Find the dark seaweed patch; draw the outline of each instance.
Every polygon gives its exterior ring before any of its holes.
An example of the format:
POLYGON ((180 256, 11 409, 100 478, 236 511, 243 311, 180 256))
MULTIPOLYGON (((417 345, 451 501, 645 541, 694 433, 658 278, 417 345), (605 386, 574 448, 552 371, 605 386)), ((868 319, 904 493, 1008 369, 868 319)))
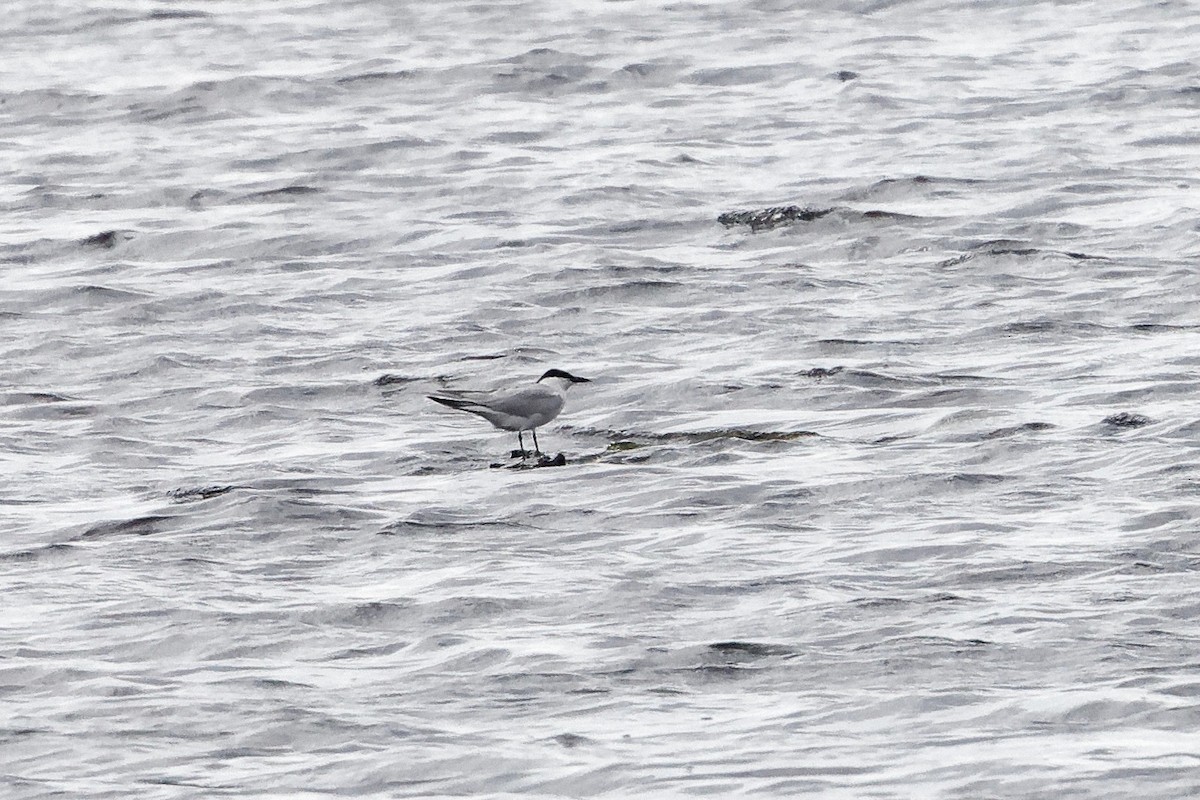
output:
POLYGON ((1136 428, 1145 426, 1153 423, 1150 418, 1140 414, 1129 412, 1121 412, 1104 418, 1103 423, 1114 427, 1125 428, 1136 428))
POLYGON ((772 207, 765 209, 727 212, 718 216, 717 221, 727 227, 746 224, 753 231, 766 230, 799 222, 809 222, 820 218, 832 212, 833 208, 818 209, 801 207, 794 206, 772 207))
POLYGON ((225 494, 239 487, 232 485, 212 485, 208 486, 174 489, 167 493, 169 497, 176 502, 187 502, 207 499, 225 494))

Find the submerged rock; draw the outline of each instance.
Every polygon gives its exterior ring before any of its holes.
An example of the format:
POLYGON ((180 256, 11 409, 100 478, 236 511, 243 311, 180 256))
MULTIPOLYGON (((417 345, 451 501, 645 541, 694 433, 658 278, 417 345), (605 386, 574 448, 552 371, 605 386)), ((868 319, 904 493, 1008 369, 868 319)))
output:
POLYGON ((1102 422, 1115 427, 1132 428, 1142 427, 1152 423, 1151 419, 1143 415, 1129 412, 1121 412, 1107 417, 1102 422))
POLYGON ((796 206, 784 206, 755 210, 726 212, 718 216, 718 222, 727 227, 739 225, 748 225, 752 231, 766 230, 795 223, 812 221, 831 213, 834 209, 830 208, 822 209, 803 208, 796 206))
POLYGON ((108 230, 85 238, 80 241, 81 246, 105 249, 112 249, 118 244, 130 238, 125 232, 116 230, 108 230))
MULTIPOLYGON (((546 454, 542 454, 535 460, 531 460, 527 458, 516 463, 508 465, 498 464, 491 464, 492 468, 496 468, 505 467, 509 469, 531 469, 545 467, 559 467, 567 465, 567 461, 563 453, 559 453, 552 457, 546 454)), ((521 458, 523 454, 521 450, 514 450, 511 454, 511 458, 521 458)))

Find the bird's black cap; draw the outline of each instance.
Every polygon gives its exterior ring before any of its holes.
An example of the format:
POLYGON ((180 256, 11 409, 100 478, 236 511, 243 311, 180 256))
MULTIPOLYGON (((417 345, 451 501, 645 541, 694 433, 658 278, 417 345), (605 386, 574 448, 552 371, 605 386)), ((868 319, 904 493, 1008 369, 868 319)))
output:
POLYGON ((559 378, 566 379, 574 383, 583 382, 590 382, 590 379, 574 376, 560 369, 550 369, 544 373, 538 380, 539 382, 548 378, 559 378))

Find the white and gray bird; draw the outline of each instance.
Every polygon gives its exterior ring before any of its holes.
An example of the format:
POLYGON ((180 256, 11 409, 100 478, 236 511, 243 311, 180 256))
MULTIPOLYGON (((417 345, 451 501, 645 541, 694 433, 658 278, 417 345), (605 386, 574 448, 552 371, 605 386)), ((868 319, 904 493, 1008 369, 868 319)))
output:
POLYGON ((549 369, 535 383, 514 390, 500 391, 474 400, 463 397, 428 395, 429 399, 453 409, 475 414, 489 421, 498 429, 518 432, 518 439, 523 461, 525 454, 522 433, 529 430, 533 436, 536 456, 540 452, 535 429, 557 418, 563 407, 566 389, 577 383, 590 382, 588 378, 580 378, 558 369, 549 369))

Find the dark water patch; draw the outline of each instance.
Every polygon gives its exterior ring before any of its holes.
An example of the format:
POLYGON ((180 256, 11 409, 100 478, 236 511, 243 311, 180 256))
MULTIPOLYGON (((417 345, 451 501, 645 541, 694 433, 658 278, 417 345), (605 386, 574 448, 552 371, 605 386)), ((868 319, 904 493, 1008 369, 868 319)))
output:
POLYGON ((1038 432, 1054 429, 1056 426, 1050 423, 1040 422, 1035 421, 1018 425, 999 428, 985 434, 980 437, 983 440, 989 440, 1007 438, 1025 433, 1038 432))
POLYGON ((399 622, 410 618, 414 612, 413 604, 405 602, 372 601, 358 604, 349 604, 320 612, 317 612, 323 622, 341 626, 368 628, 391 627, 399 622))
POLYGON ((1153 512, 1139 515, 1130 519, 1121 525, 1121 529, 1133 531, 1150 530, 1170 525, 1174 523, 1182 523, 1187 526, 1195 523, 1197 514, 1191 510, 1176 509, 1153 512))
POLYGON ((872 220, 889 220, 898 222, 919 220, 921 218, 915 215, 901 213, 881 210, 869 210, 861 213, 861 218, 872 220))
POLYGON ((940 382, 973 384, 997 381, 994 377, 983 375, 978 375, 966 373, 934 373, 928 376, 931 380, 936 380, 940 382))
POLYGON ((596 744, 595 740, 589 738, 585 736, 567 732, 552 737, 548 740, 568 749, 572 749, 583 746, 596 744))
POLYGON ((167 21, 176 20, 208 19, 214 16, 208 12, 192 9, 159 9, 154 10, 147 14, 146 19, 151 20, 163 20, 167 21))
POLYGON ((976 638, 957 639, 948 637, 928 635, 914 635, 890 638, 877 642, 870 642, 859 646, 853 649, 864 651, 869 651, 881 648, 891 650, 898 648, 905 650, 915 650, 921 653, 927 653, 931 651, 948 651, 955 654, 962 654, 993 646, 994 642, 976 638))
POLYGON ((1102 334, 1108 330, 1105 326, 1094 322, 1065 320, 1046 318, 1041 318, 1007 323, 999 327, 1000 335, 1012 337, 1053 333, 1074 337, 1091 336, 1102 334))
POLYGON ((357 647, 345 649, 329 655, 327 660, 349 660, 391 655, 407 647, 408 642, 394 642, 371 647, 357 647))
POLYGON ((1077 261, 1112 261, 1108 256, 1099 256, 1077 251, 1069 251, 1033 246, 1026 242, 1021 242, 1010 240, 991 240, 972 244, 967 247, 974 255, 995 256, 1014 256, 1020 258, 1026 258, 1040 256, 1049 256, 1065 258, 1077 261))
POLYGON ((1039 320, 1025 321, 1007 323, 1002 327, 1002 331, 1006 334, 1012 335, 1033 334, 1044 333, 1053 331, 1060 325, 1059 321, 1044 319, 1039 320))
POLYGON ((902 348, 906 351, 918 349, 922 346, 920 342, 900 339, 863 339, 841 338, 827 338, 816 340, 816 344, 832 355, 843 350, 855 350, 859 348, 868 348, 875 350, 882 347, 893 348, 902 348))
POLYGON ((240 200, 247 202, 268 201, 287 198, 308 196, 320 193, 320 189, 305 185, 291 185, 274 189, 253 192, 243 196, 240 200))
MULTIPOLYGON (((471 595, 451 597, 420 606, 427 624, 436 626, 456 624, 468 620, 494 619, 511 617, 514 612, 525 607, 529 603, 525 598, 491 597, 471 595)), ((498 649, 496 655, 507 656, 508 650, 498 649)))
POLYGON ((379 535, 392 535, 442 533, 460 534, 472 530, 488 530, 496 532, 515 532, 532 530, 527 524, 508 519, 481 517, 479 514, 457 509, 451 510, 440 508, 424 508, 415 512, 407 518, 393 522, 378 531, 379 535))
POLYGON ((386 82, 412 79, 417 76, 417 72, 413 70, 396 70, 394 71, 378 71, 366 72, 342 77, 337 79, 334 83, 345 86, 359 83, 386 82))
POLYGON ((856 598, 849 603, 856 608, 869 610, 880 609, 890 609, 906 605, 910 602, 902 598, 892 597, 867 597, 865 598, 856 598))
POLYGON ((840 70, 832 74, 831 77, 843 83, 854 80, 860 77, 860 73, 849 70, 840 70))
POLYGON ((446 214, 444 218, 450 220, 460 220, 484 222, 506 222, 513 219, 515 215, 512 210, 498 209, 490 209, 486 210, 469 210, 446 214))
POLYGON ((878 445, 885 445, 909 441, 915 438, 913 435, 887 435, 885 436, 879 437, 871 441, 871 444, 878 445))
POLYGON ((215 189, 200 189, 192 193, 187 200, 187 206, 195 211, 203 208, 208 204, 222 201, 229 196, 228 192, 215 189))
POLYGON ((147 515, 124 520, 117 520, 98 523, 85 530, 78 538, 84 540, 101 539, 120 536, 143 536, 152 535, 162 532, 174 517, 166 515, 147 515))
POLYGON ((950 483, 954 485, 975 487, 976 486, 988 486, 1000 484, 1011 479, 1011 476, 989 473, 972 473, 963 472, 950 475, 947 479, 950 483))
POLYGON ((603 301, 617 303, 635 303, 657 295, 678 295, 692 287, 686 282, 647 278, 629 280, 577 289, 572 289, 556 292, 546 297, 549 302, 560 306, 588 301, 598 302, 603 301))
POLYGON ((748 641, 733 640, 713 643, 708 645, 708 649, 713 653, 727 659, 754 659, 778 656, 791 656, 796 655, 796 651, 792 648, 782 645, 748 641))
POLYGON ((492 132, 486 136, 486 141, 501 144, 512 144, 517 145, 524 144, 528 144, 541 141, 546 138, 548 134, 543 131, 510 130, 492 132))
POLYGON ((311 169, 315 166, 334 168, 345 173, 367 168, 378 163, 380 158, 394 151, 433 147, 435 142, 415 136, 398 136, 389 139, 361 144, 310 149, 257 158, 238 159, 230 162, 229 168, 235 170, 279 172, 286 168, 311 169))
POLYGON ((636 218, 613 222, 597 226, 588 226, 574 229, 573 234, 580 237, 638 234, 644 233, 651 234, 666 234, 692 225, 688 219, 636 218))
POLYGON ((672 672, 685 676, 689 679, 698 680, 704 683, 715 681, 733 681, 747 679, 759 675, 764 668, 736 663, 718 662, 720 663, 706 663, 675 668, 672 672))
MULTIPOLYGON (((22 403, 0 403, 0 406, 8 406, 8 413, 11 417, 19 419, 38 420, 76 419, 96 416, 99 411, 98 406, 93 403, 73 400, 62 401, 22 403)), ((24 452, 34 452, 32 449, 24 452)))
POLYGON ((1194 147, 1200 144, 1200 134, 1179 134, 1177 135, 1166 135, 1147 137, 1135 140, 1129 143, 1132 147, 1194 147))
POLYGON ((76 398, 49 392, 11 392, 0 395, 0 405, 21 405, 30 404, 74 402, 76 398))
POLYGON ((174 502, 183 503, 209 499, 220 496, 239 488, 246 488, 233 485, 211 485, 198 487, 172 489, 167 494, 174 502))
POLYGON ((1023 561, 1015 564, 967 572, 960 575, 963 584, 972 587, 981 585, 1010 584, 1043 584, 1049 581, 1069 579, 1094 570, 1090 566, 1079 564, 1065 564, 1048 561, 1023 561))
POLYGON ((836 366, 831 368, 826 368, 816 367, 799 373, 801 376, 811 378, 819 381, 836 375, 844 371, 844 367, 840 366, 836 366))
MULTIPOLYGON (((911 177, 891 178, 883 178, 867 186, 853 189, 842 194, 839 199, 851 202, 859 202, 887 200, 903 200, 911 197, 942 196, 949 195, 961 187, 983 183, 976 179, 936 177, 919 174, 911 177)), ((865 212, 869 215, 874 212, 865 212)), ((890 212, 877 212, 885 214, 890 212)))
POLYGON ((1139 333, 1181 332, 1188 332, 1200 329, 1200 325, 1185 325, 1161 323, 1150 323, 1146 322, 1129 325, 1127 329, 1139 333))
POLYGON ((549 48, 537 48, 523 54, 505 59, 500 62, 511 66, 496 71, 493 75, 494 85, 503 90, 512 89, 532 91, 545 91, 551 93, 560 88, 584 84, 583 88, 604 89, 603 83, 585 84, 586 80, 595 74, 595 70, 586 64, 587 58, 579 55, 560 52, 549 48))
POLYGON ((95 124, 97 112, 110 102, 106 95, 50 89, 31 89, 17 92, 0 92, 0 109, 4 109, 9 125, 22 120, 29 124, 53 122, 59 125, 77 121, 95 124))
POLYGON ((772 65, 757 66, 759 65, 740 67, 723 67, 700 69, 693 72, 689 77, 692 82, 699 85, 724 87, 749 85, 772 81, 781 74, 791 74, 778 66, 772 65))
POLYGON ((478 354, 461 356, 456 360, 461 361, 486 361, 502 359, 508 357, 509 353, 503 351, 498 353, 478 354))
POLYGON ((126 305, 132 302, 140 302, 148 299, 150 295, 140 292, 97 284, 86 284, 49 292, 44 302, 48 307, 56 302, 72 306, 100 307, 114 305, 126 305))
POLYGON ((974 386, 951 386, 925 390, 915 390, 896 397, 895 393, 875 391, 874 395, 892 394, 891 398, 880 397, 877 404, 882 407, 919 408, 958 407, 960 412, 943 419, 943 423, 953 423, 972 416, 980 416, 982 412, 966 410, 962 407, 991 403, 1001 404, 1009 397, 1014 402, 1024 398, 1025 394, 1017 389, 985 388, 974 386))
POLYGON ((842 381, 851 385, 856 386, 875 389, 880 388, 919 388, 937 385, 933 379, 917 376, 898 376, 872 370, 862 369, 850 369, 844 371, 842 381))
POLYGON ((210 109, 196 97, 180 96, 162 100, 155 104, 137 103, 130 105, 128 109, 131 118, 136 121, 154 123, 171 120, 177 117, 188 117, 196 119, 202 118, 210 109))
POLYGON ((820 209, 799 207, 793 206, 772 207, 764 209, 726 212, 719 215, 717 221, 726 227, 741 225, 749 226, 754 231, 767 230, 796 223, 814 221, 831 213, 836 209, 830 208, 820 209))
POLYGON ((1137 413, 1129 412, 1120 412, 1104 418, 1103 424, 1118 428, 1138 428, 1152 424, 1153 420, 1146 416, 1137 413))
POLYGON ((0 561, 7 562, 28 562, 39 561, 49 558, 67 555, 73 552, 76 548, 70 544, 56 543, 28 549, 3 553, 0 553, 0 561))
POLYGON ((641 77, 646 77, 653 73, 656 69, 655 65, 644 63, 630 63, 621 68, 620 72, 641 77))

